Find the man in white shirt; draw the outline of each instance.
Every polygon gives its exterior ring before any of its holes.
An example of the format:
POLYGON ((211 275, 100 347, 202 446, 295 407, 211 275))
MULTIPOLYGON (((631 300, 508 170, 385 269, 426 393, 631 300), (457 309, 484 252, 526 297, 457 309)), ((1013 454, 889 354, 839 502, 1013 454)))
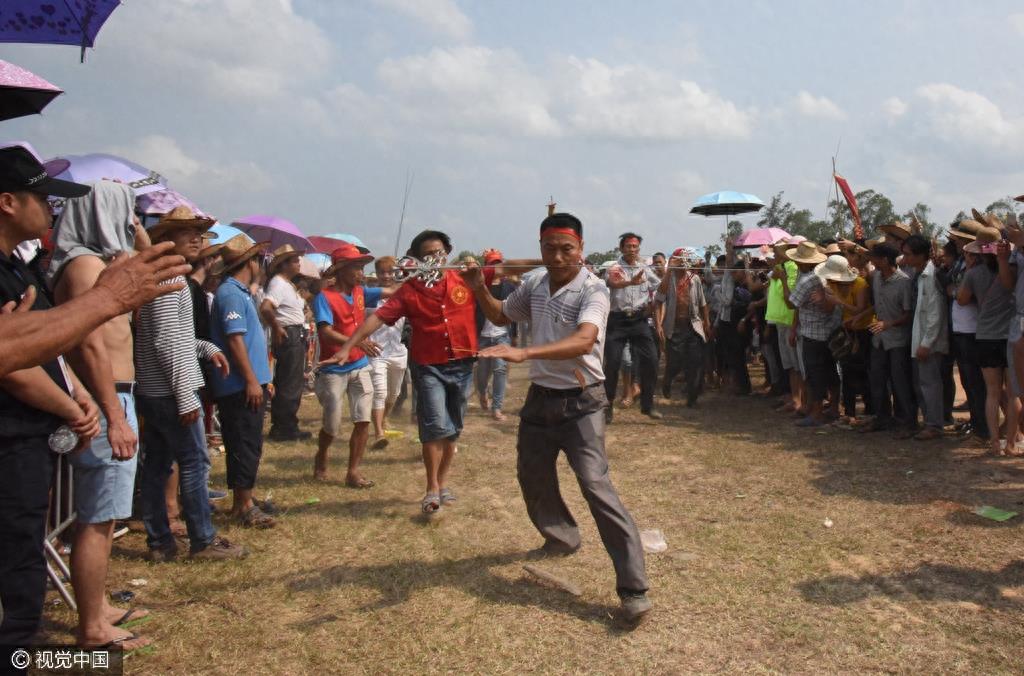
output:
POLYGON ((260 307, 261 315, 270 329, 272 348, 275 359, 274 382, 275 393, 271 405, 271 428, 267 438, 276 441, 293 441, 311 439, 311 432, 299 430, 297 414, 304 387, 305 358, 308 334, 305 317, 305 302, 301 297, 292 280, 300 273, 300 253, 290 245, 284 245, 273 252, 274 258, 268 270, 270 278, 260 307))
POLYGON ((540 224, 541 253, 548 272, 518 287, 503 303, 489 294, 482 271, 471 263, 465 277, 486 317, 497 326, 529 319, 532 333, 530 346, 522 349, 500 344, 480 351, 480 357, 498 357, 517 364, 530 359, 530 387, 521 415, 517 447, 517 473, 529 516, 546 541, 541 552, 547 555, 570 555, 579 549, 581 542, 577 525, 560 494, 556 468, 557 453, 564 450, 595 520, 603 543, 614 565, 624 619, 636 623, 652 608, 646 594, 648 586, 639 531, 611 483, 604 441, 606 424, 603 411, 610 405, 603 384, 605 376, 602 366, 603 343, 610 304, 608 286, 579 263, 583 249, 581 221, 568 213, 555 213, 540 224))

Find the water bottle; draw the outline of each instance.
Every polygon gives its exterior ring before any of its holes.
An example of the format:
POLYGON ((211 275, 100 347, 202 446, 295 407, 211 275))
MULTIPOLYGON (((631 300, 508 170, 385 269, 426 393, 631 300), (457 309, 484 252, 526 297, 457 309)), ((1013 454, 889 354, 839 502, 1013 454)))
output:
POLYGON ((62 455, 71 452, 78 444, 79 439, 77 434, 67 425, 62 425, 50 435, 48 439, 49 447, 53 452, 62 455))

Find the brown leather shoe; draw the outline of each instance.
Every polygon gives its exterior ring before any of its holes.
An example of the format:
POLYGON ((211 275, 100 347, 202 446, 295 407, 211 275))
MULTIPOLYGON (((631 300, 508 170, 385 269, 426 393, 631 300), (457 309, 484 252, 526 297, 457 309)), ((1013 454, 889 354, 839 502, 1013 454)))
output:
POLYGON ((190 553, 190 558, 195 559, 218 560, 235 560, 244 558, 249 554, 249 550, 243 546, 230 543, 227 539, 219 536, 213 539, 204 549, 190 553))

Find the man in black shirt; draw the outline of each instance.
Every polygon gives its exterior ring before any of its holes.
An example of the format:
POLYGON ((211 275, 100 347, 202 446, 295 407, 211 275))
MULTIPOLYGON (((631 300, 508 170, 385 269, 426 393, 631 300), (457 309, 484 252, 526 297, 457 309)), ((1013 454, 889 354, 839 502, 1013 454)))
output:
MULTIPOLYGON (((99 433, 99 410, 86 390, 66 367, 61 357, 38 366, 15 371, 0 379, 0 600, 4 613, 0 626, 0 646, 27 645, 38 628, 45 593, 46 571, 43 547, 52 463, 48 437, 65 423, 78 435, 80 447, 99 433)), ((88 193, 90 187, 50 178, 39 160, 21 145, 0 149, 0 306, 19 301, 31 287, 36 298, 31 310, 46 310, 52 306, 45 286, 23 262, 12 256, 15 247, 23 241, 42 237, 50 226, 51 215, 46 196, 77 197, 88 193)))

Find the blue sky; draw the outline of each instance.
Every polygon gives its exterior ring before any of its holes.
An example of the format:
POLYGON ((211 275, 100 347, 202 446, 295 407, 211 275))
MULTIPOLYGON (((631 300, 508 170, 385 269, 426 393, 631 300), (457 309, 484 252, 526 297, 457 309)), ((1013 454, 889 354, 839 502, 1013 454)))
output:
POLYGON ((222 221, 257 212, 293 219, 308 235, 342 230, 359 235, 377 254, 393 251, 406 171, 415 173, 403 240, 425 226, 448 230, 460 250, 499 246, 509 255, 531 255, 549 195, 585 222, 587 250, 607 250, 626 228, 645 234, 645 251, 714 242, 723 222, 688 215, 688 208, 701 193, 730 188, 768 198, 781 189, 797 205, 824 216, 833 154, 841 137, 839 167, 856 191, 871 187, 888 195, 902 212, 920 200, 932 206, 934 220, 945 224, 960 210, 1024 192, 1024 99, 1021 89, 1024 4, 1009 2, 510 2, 467 0, 130 0, 113 14, 82 66, 74 48, 2 44, 0 54, 66 89, 42 116, 0 123, 6 140, 28 140, 45 155, 111 151, 149 166, 222 221))

